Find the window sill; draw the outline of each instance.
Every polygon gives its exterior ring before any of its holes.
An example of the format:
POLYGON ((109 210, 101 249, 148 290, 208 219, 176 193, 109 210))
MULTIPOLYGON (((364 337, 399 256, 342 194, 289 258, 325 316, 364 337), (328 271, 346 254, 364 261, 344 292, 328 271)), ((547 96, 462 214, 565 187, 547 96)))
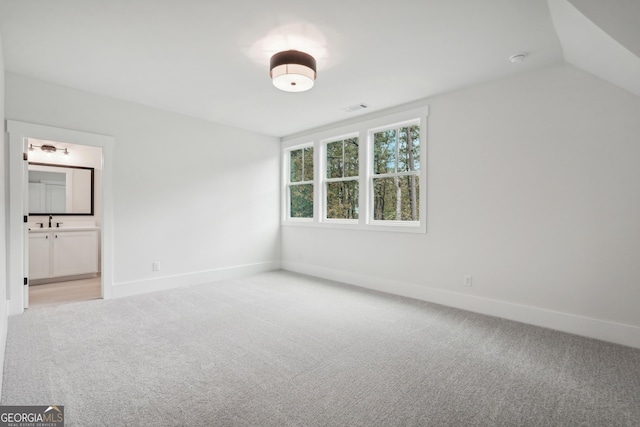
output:
POLYGON ((334 221, 318 222, 310 220, 306 221, 299 221, 288 219, 281 222, 281 226, 292 227, 304 227, 326 229, 358 230, 363 231, 374 231, 398 233, 407 233, 426 234, 426 225, 413 222, 407 223, 392 221, 392 224, 386 224, 380 221, 368 224, 364 223, 334 221))

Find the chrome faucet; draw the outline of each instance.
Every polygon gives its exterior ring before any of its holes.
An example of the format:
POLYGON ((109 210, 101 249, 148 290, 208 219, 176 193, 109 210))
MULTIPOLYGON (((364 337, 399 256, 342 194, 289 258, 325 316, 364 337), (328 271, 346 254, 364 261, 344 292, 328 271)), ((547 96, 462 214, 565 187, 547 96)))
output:
POLYGON ((52 215, 49 215, 49 219, 48 226, 50 229, 52 226, 52 219, 53 219, 52 215))

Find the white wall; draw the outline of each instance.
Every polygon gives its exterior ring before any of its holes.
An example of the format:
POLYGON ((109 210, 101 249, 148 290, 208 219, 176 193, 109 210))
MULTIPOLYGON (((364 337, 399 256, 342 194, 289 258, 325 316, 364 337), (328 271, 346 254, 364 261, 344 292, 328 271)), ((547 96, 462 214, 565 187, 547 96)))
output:
POLYGON ((278 139, 55 85, 6 72, 6 98, 7 118, 22 121, 113 136, 115 140, 113 170, 114 254, 114 296, 118 296, 207 281, 226 276, 279 267, 279 152, 278 139), (153 261, 160 262, 160 271, 152 272, 153 261))
POLYGON ((422 102, 429 105, 427 234, 407 234, 283 226, 282 264, 284 268, 432 301, 640 347, 640 180, 640 98, 568 65, 559 65, 519 76, 437 96, 422 102), (473 275, 473 287, 463 285, 463 275, 473 275))
MULTIPOLYGON (((7 212, 6 191, 6 180, 7 168, 5 164, 7 145, 5 141, 5 109, 4 105, 5 95, 5 87, 4 74, 0 73, 0 120, 2 124, 3 135, 0 141, 0 282, 0 386, 0 396, 2 389, 2 376, 7 333, 7 319, 8 311, 6 295, 7 295, 7 285, 8 281, 6 255, 7 240, 6 237, 7 212)), ((4 70, 4 62, 2 46, 2 39, 0 34, 0 70, 4 70)))

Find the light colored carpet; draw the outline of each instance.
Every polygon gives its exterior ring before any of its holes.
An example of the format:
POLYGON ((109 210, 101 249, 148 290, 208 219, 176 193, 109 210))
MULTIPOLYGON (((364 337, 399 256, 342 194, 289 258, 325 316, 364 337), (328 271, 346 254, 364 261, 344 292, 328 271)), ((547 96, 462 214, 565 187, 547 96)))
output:
POLYGON ((68 426, 636 426, 640 424, 640 350, 394 296, 279 271, 237 279, 113 300, 100 300, 34 309, 9 319, 2 405, 64 405, 68 426))

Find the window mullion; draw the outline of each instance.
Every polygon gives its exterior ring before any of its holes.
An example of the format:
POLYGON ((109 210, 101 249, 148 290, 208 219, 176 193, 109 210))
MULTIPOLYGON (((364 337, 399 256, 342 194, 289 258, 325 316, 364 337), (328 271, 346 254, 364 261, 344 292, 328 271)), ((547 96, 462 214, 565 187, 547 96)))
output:
POLYGON ((409 176, 413 175, 418 176, 420 175, 419 171, 413 170, 415 171, 409 171, 393 173, 377 174, 372 174, 372 178, 387 178, 398 177, 409 176))
POLYGON ((314 183, 314 211, 313 222, 317 223, 321 222, 322 214, 324 210, 324 193, 322 180, 325 175, 324 168, 326 168, 325 162, 326 158, 326 145, 323 150, 322 144, 316 141, 314 144, 314 177, 313 175, 314 183))
POLYGON ((398 171, 398 167, 400 154, 400 148, 399 150, 400 144, 400 128, 396 128, 395 130, 396 138, 396 147, 395 166, 395 172, 397 175, 398 171))
POLYGON ((373 159, 369 159, 370 132, 366 129, 362 129, 359 134, 364 136, 364 140, 359 142, 358 150, 359 160, 358 170, 359 188, 359 222, 360 226, 365 226, 369 221, 370 200, 369 193, 370 184, 368 183, 370 173, 369 170, 373 159))
POLYGON ((342 176, 344 179, 345 171, 345 140, 343 140, 342 143, 342 162, 341 166, 342 170, 342 176))
POLYGON ((326 177, 325 182, 329 183, 336 182, 352 181, 356 181, 360 178, 358 177, 346 177, 342 178, 327 178, 326 177))

